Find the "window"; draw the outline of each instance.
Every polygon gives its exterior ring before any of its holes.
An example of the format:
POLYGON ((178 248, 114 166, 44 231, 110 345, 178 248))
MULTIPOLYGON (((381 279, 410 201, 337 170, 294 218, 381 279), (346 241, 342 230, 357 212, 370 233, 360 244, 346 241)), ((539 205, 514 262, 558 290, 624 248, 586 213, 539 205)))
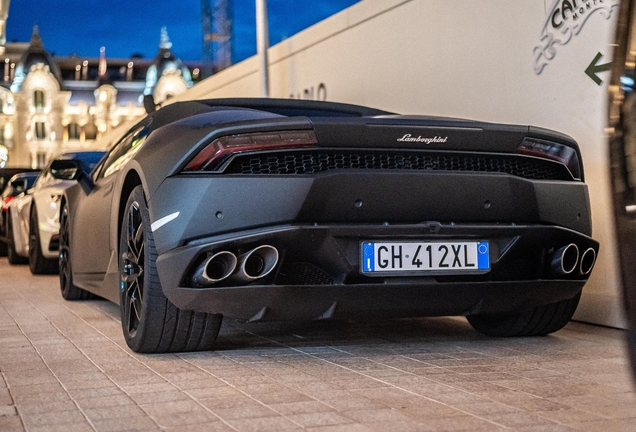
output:
POLYGON ((4 102, 1 98, 0 101, 0 114, 4 112, 4 102))
POLYGON ((68 135, 68 140, 78 140, 80 139, 81 131, 79 124, 75 122, 71 122, 67 127, 68 135))
POLYGON ((45 95, 44 91, 40 90, 35 90, 33 96, 34 106, 36 110, 40 111, 44 109, 45 107, 45 95))
POLYGON ((94 123, 87 123, 84 127, 85 135, 85 139, 88 140, 92 140, 96 139, 97 135, 97 129, 94 123))
POLYGON ((42 168, 46 165, 47 154, 43 152, 38 152, 36 155, 36 167, 41 169, 42 168))
POLYGON ((119 171, 136 153, 142 146, 150 132, 149 122, 145 122, 137 126, 121 139, 112 149, 101 168, 100 177, 107 177, 119 171))
POLYGON ((46 130, 45 123, 43 122, 35 122, 34 126, 35 132, 35 137, 37 140, 41 140, 46 139, 46 130))

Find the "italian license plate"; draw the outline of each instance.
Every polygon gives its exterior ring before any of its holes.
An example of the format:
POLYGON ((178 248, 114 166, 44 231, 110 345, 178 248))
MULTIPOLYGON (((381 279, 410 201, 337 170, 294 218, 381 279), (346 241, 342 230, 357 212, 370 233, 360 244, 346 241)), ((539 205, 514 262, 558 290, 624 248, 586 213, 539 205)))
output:
POLYGON ((363 274, 378 274, 382 273, 401 274, 451 274, 472 272, 477 273, 482 273, 490 270, 489 251, 489 243, 484 241, 475 242, 469 241, 449 241, 445 242, 361 242, 361 268, 363 274))

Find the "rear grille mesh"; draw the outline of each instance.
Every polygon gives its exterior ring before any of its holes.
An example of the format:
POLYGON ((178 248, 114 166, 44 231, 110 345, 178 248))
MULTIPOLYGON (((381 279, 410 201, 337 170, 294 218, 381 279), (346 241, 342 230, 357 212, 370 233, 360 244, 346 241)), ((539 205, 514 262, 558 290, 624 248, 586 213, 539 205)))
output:
POLYGON ((237 155, 224 170, 224 174, 264 175, 291 175, 314 174, 332 170, 354 169, 361 170, 403 170, 436 171, 492 172, 503 173, 535 180, 574 180, 565 166, 552 161, 518 155, 464 154, 444 154, 428 152, 333 150, 304 150, 237 155))
POLYGON ((330 285, 334 283, 334 279, 330 274, 318 267, 310 263, 301 262, 297 263, 292 262, 284 264, 277 277, 276 284, 281 285, 330 285))

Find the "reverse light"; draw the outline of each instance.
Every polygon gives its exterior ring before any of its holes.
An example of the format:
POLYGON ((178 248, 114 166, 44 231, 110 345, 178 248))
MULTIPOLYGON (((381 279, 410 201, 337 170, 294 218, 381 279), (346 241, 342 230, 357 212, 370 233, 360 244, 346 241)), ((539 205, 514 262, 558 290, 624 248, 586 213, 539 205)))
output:
POLYGON ((517 153, 552 160, 561 163, 567 167, 574 178, 578 180, 582 180, 582 172, 579 158, 575 149, 563 144, 532 138, 525 138, 516 151, 517 153))
POLYGON ((295 148, 310 147, 315 145, 317 141, 314 131, 309 130, 305 131, 285 131, 234 135, 221 137, 216 139, 200 151, 185 167, 183 171, 204 171, 215 170, 230 156, 237 153, 258 151, 265 150, 273 150, 285 148, 295 148))

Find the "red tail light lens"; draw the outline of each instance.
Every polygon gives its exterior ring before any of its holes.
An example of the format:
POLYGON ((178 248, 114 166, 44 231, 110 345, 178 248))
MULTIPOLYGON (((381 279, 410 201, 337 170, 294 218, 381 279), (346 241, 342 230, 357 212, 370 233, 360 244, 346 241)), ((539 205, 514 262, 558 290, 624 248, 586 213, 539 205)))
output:
POLYGON ((13 200, 14 196, 8 196, 4 198, 2 203, 3 209, 3 210, 7 208, 5 207, 13 200))
POLYGON ((230 156, 237 153, 267 150, 275 150, 285 148, 293 148, 310 147, 315 145, 317 141, 314 131, 288 131, 246 134, 227 136, 216 139, 200 151, 185 167, 183 171, 211 171, 216 169, 230 156))
POLYGON ((574 178, 578 180, 582 180, 582 171, 578 155, 575 149, 566 145, 538 139, 530 138, 525 138, 516 151, 518 153, 552 160, 563 164, 567 167, 574 178))

